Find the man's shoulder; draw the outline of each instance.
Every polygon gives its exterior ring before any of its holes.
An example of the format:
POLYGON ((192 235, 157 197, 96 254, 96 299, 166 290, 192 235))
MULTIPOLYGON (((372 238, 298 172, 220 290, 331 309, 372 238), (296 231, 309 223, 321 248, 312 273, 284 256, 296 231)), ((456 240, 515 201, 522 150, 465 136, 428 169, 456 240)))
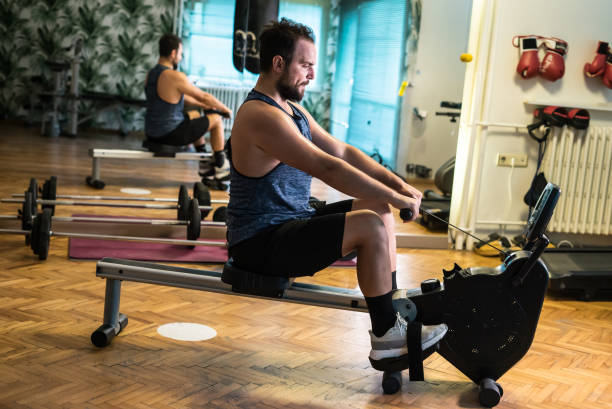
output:
POLYGON ((268 118, 271 116, 275 116, 281 113, 279 109, 269 104, 264 101, 257 99, 250 99, 242 104, 236 116, 241 115, 239 116, 246 117, 256 119, 263 115, 264 117, 268 118))
POLYGON ((232 131, 232 136, 236 132, 238 135, 244 133, 250 135, 268 135, 277 133, 287 117, 289 116, 283 115, 281 110, 261 100, 254 99, 247 101, 241 105, 235 117, 234 124, 234 128, 232 131))
POLYGON ((168 80, 175 81, 183 80, 187 78, 185 74, 179 71, 171 69, 165 69, 167 70, 163 70, 160 74, 160 78, 164 78, 168 80))

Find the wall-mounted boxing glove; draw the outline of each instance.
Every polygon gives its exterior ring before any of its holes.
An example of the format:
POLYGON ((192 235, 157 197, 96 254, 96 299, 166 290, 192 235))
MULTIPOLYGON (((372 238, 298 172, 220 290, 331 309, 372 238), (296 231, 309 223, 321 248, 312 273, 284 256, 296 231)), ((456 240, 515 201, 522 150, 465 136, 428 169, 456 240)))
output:
POLYGON ((597 77, 603 74, 605 70, 606 66, 606 58, 608 54, 609 50, 609 46, 607 42, 599 41, 597 48, 596 55, 591 63, 586 63, 584 67, 584 72, 587 76, 592 78, 597 77))
POLYGON ((612 89, 612 53, 608 53, 606 61, 606 67, 605 71, 603 75, 603 82, 605 86, 611 89, 612 89))
POLYGON ((520 55, 520 59, 516 69, 517 73, 526 79, 531 78, 538 74, 540 63, 538 57, 538 36, 517 36, 513 38, 513 44, 515 47, 519 47, 520 55))
POLYGON ((545 43, 547 50, 540 66, 540 75, 544 78, 550 81, 555 81, 564 76, 564 57, 567 52, 568 44, 563 40, 553 38, 545 39, 545 43))

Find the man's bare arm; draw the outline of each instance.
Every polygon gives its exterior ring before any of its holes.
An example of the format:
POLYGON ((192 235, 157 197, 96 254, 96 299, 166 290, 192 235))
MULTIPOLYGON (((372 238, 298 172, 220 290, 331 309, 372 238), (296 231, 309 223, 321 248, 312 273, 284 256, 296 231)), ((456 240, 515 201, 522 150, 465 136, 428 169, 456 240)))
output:
POLYGON ((345 161, 324 151, 303 137, 289 117, 266 107, 254 107, 243 114, 242 120, 250 124, 250 138, 264 152, 274 158, 288 165, 301 170, 321 180, 336 189, 348 195, 358 198, 384 201, 397 208, 412 207, 414 214, 418 214, 415 200, 396 192, 345 161))
POLYGON ((299 107, 305 114, 309 121, 313 142, 323 150, 332 155, 342 159, 363 172, 394 190, 400 193, 420 200, 423 194, 413 187, 406 183, 399 177, 371 158, 357 148, 336 139, 318 124, 314 119, 303 107, 299 107))
POLYGON ((195 106, 199 106, 206 110, 217 110, 223 112, 227 116, 232 116, 232 111, 214 96, 202 90, 191 83, 190 82, 185 74, 177 72, 177 90, 186 97, 191 97, 195 102, 195 106))
POLYGON ((192 107, 199 107, 203 108, 201 103, 194 98, 189 95, 185 94, 184 97, 184 102, 185 106, 192 107))

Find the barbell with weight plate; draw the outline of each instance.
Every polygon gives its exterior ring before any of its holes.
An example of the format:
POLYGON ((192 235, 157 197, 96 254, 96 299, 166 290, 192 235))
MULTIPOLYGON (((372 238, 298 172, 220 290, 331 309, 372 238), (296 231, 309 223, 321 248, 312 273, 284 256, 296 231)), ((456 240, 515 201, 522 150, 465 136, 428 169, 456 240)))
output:
MULTIPOLYGON (((44 182, 42 188, 39 189, 36 179, 31 178, 28 190, 32 192, 34 198, 32 214, 36 214, 37 210, 36 207, 38 192, 41 191, 43 200, 69 199, 94 200, 111 200, 142 201, 171 202, 177 203, 177 220, 186 220, 186 211, 189 199, 186 185, 181 185, 179 189, 178 199, 164 198, 131 197, 127 196, 101 196, 79 195, 57 195, 57 176, 52 176, 44 182)), ((200 182, 195 182, 193 189, 193 196, 197 199, 201 206, 202 219, 206 218, 210 211, 210 207, 211 203, 227 203, 227 200, 211 200, 210 190, 200 182)), ((50 208, 54 214, 54 205, 44 203, 43 208, 50 208)), ((24 197, 25 194, 12 194, 12 197, 24 197)), ((108 206, 127 207, 118 205, 110 205, 108 206)), ((225 219, 218 219, 214 221, 225 221, 225 219)))
MULTIPOLYGON (((111 207, 132 208, 161 209, 177 209, 177 215, 180 220, 185 220, 188 209, 189 198, 184 190, 185 193, 180 197, 178 204, 161 204, 121 203, 99 202, 64 200, 48 200, 40 199, 33 202, 43 205, 43 208, 49 208, 53 213, 55 205, 78 206, 111 207)), ((9 203, 23 203, 24 199, 2 198, 0 202, 9 203)), ((200 211, 204 210, 208 212, 212 210, 211 206, 197 206, 200 211)))
MULTIPOLYGON (((171 198, 147 197, 129 196, 84 195, 56 195, 56 186, 57 182, 52 182, 55 176, 52 176, 49 180, 45 181, 41 190, 42 194, 41 198, 47 200, 65 199, 80 200, 91 200, 132 201, 165 202, 176 203, 178 200, 171 198), (55 183, 55 188, 53 185, 49 186, 50 183, 55 183)), ((229 200, 219 199, 211 199, 210 192, 208 188, 201 182, 195 182, 193 189, 193 197, 197 198, 201 206, 207 206, 211 204, 227 204, 229 200)), ((36 183, 36 179, 32 178, 30 182, 30 190, 33 191, 38 188, 36 183)), ((10 196, 18 199, 24 197, 25 194, 15 193, 10 196)))
MULTIPOLYGON (((45 209, 32 219, 31 230, 4 229, 0 229, 0 233, 11 234, 22 234, 30 236, 30 246, 35 254, 42 260, 47 259, 50 243, 50 236, 97 239, 144 242, 179 245, 184 245, 192 247, 197 246, 208 246, 225 247, 227 242, 213 241, 205 241, 197 240, 200 234, 201 220, 201 216, 197 199, 191 199, 189 209, 189 215, 190 221, 187 227, 187 232, 188 240, 124 236, 107 235, 97 234, 85 234, 69 232, 56 232, 52 231, 52 214, 50 209, 45 209)), ((26 195, 26 201, 30 196, 30 191, 26 195)))
MULTIPOLYGON (((226 223, 213 221, 202 221, 201 217, 201 213, 194 211, 193 206, 199 207, 197 203, 197 199, 190 199, 186 216, 186 220, 147 219, 133 218, 92 217, 61 217, 53 216, 53 220, 64 222, 102 222, 123 224, 127 223, 132 224, 166 225, 183 225, 187 226, 187 240, 197 240, 200 234, 201 226, 211 226, 224 227, 226 223)), ((31 211, 32 192, 25 192, 25 199, 18 216, 10 216, 0 215, 1 219, 14 218, 22 218, 21 226, 23 231, 32 230, 34 214, 31 211)))
MULTIPOLYGON (((124 218, 108 217, 86 216, 77 216, 63 217, 53 216, 53 221, 70 222, 102 222, 124 224, 137 224, 160 225, 187 225, 191 222, 189 213, 186 220, 151 219, 137 218, 124 218)), ((26 192, 24 201, 16 216, 6 215, 0 215, 0 219, 19 219, 22 221, 21 226, 22 230, 31 230, 32 221, 34 214, 32 211, 31 201, 32 192, 26 192)), ((201 221, 201 226, 209 226, 224 227, 225 223, 221 221, 201 221)), ((26 245, 29 245, 29 235, 27 237, 26 245)))

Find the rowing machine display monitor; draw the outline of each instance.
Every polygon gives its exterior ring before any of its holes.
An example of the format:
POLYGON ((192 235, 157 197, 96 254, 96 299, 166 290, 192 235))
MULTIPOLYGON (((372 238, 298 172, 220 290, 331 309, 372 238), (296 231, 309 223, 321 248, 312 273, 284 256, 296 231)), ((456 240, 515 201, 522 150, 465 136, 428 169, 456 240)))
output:
POLYGON ((529 218, 525 232, 525 237, 528 242, 532 242, 543 236, 546 228, 552 216, 555 207, 560 195, 560 189, 551 183, 548 183, 539 198, 532 213, 529 218))

